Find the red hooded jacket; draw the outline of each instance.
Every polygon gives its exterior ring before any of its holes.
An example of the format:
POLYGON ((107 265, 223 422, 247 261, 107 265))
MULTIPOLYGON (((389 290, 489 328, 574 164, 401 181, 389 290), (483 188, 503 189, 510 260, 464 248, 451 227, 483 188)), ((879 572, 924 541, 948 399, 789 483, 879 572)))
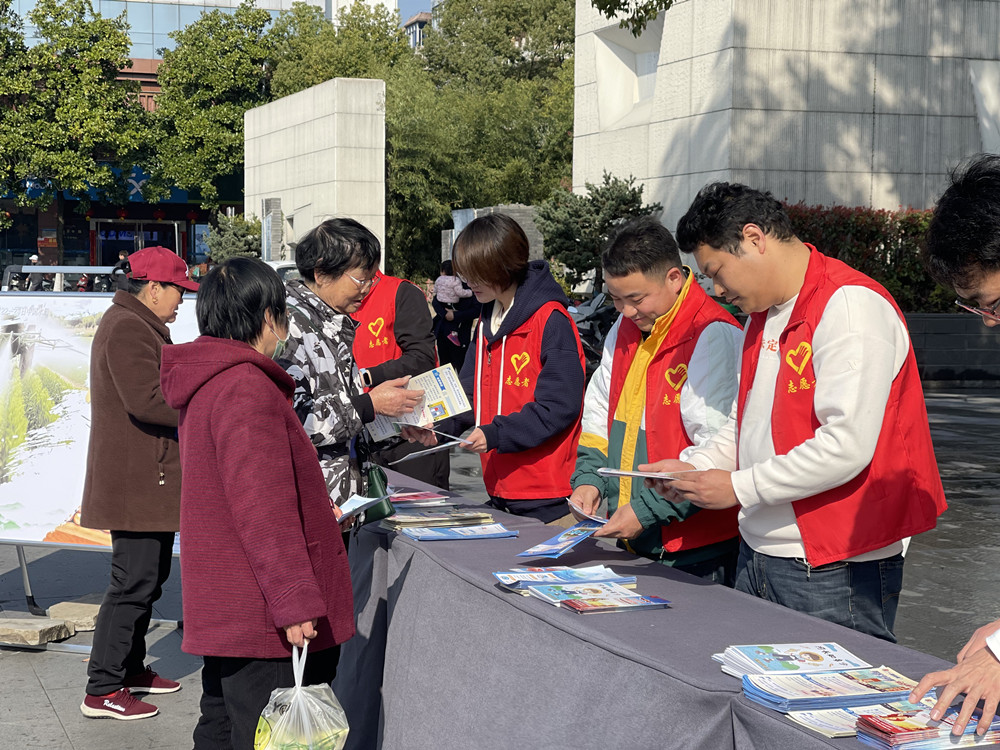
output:
POLYGON ((338 525, 330 509, 326 486, 315 450, 290 405, 294 382, 280 366, 242 342, 203 336, 191 343, 164 347, 160 380, 167 403, 180 412, 179 431, 184 479, 182 484, 180 522, 182 593, 185 626, 182 649, 192 654, 250 658, 280 658, 291 653, 283 627, 316 619, 318 633, 310 650, 325 649, 348 640, 354 633, 352 590, 346 554, 338 525))

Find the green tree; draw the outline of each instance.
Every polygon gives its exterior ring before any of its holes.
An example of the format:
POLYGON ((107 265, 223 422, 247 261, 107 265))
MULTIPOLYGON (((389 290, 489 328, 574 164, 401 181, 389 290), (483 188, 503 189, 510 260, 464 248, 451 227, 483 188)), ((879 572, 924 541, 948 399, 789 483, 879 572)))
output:
POLYGON ((206 243, 209 249, 208 254, 213 262, 220 263, 229 257, 240 256, 261 257, 261 221, 255 217, 248 219, 241 215, 228 216, 222 213, 217 213, 206 237, 206 243))
POLYGON ((138 101, 139 83, 119 79, 119 71, 131 67, 129 36, 124 14, 111 20, 94 13, 90 0, 39 0, 29 15, 41 41, 26 48, 19 21, 14 19, 9 0, 0 0, 0 193, 12 194, 20 205, 32 205, 44 210, 56 203, 57 234, 60 256, 62 251, 63 202, 66 195, 80 200, 81 211, 89 206, 92 189, 105 203, 122 204, 128 199, 128 182, 133 166, 145 162, 149 117, 138 101))
POLYGON ((423 52, 429 69, 439 85, 466 85, 473 89, 499 90, 510 79, 552 78, 559 67, 573 55, 575 10, 573 0, 448 0, 440 5, 436 28, 425 29, 423 52))
POLYGON ((255 8, 251 0, 245 0, 231 15, 218 9, 203 14, 198 21, 170 35, 176 42, 176 49, 163 51, 163 62, 158 71, 162 91, 157 100, 156 122, 157 162, 153 174, 153 188, 160 194, 170 184, 198 193, 203 206, 218 205, 220 180, 241 174, 244 166, 244 112, 270 100, 270 62, 274 52, 275 39, 264 31, 271 19, 267 11, 255 8))
POLYGON ((575 194, 564 188, 557 188, 548 199, 537 207, 536 224, 543 235, 547 254, 567 266, 569 279, 574 284, 579 282, 591 271, 595 273, 594 288, 598 292, 604 284, 600 258, 609 237, 615 227, 630 218, 655 214, 662 210, 661 203, 642 204, 643 185, 636 186, 634 176, 624 180, 605 172, 601 185, 586 184, 586 194, 575 194))
POLYGON ((675 0, 591 0, 593 7, 610 20, 619 20, 619 27, 629 29, 633 36, 638 37, 645 29, 648 23, 656 19, 660 13, 669 10, 672 6, 675 0))

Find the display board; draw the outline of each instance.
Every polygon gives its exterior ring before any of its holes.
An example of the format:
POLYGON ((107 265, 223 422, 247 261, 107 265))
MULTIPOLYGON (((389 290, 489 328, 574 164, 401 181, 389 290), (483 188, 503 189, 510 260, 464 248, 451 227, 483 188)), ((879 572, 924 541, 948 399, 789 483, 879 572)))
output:
MULTIPOLYGON (((91 344, 101 318, 111 304, 112 294, 86 293, 0 293, 0 543, 53 545, 62 547, 78 545, 111 546, 109 533, 80 527, 79 510, 85 476, 91 412, 89 374, 91 344)), ((179 308, 177 321, 170 325, 172 340, 177 343, 193 340, 197 335, 194 300, 190 299, 179 308)))

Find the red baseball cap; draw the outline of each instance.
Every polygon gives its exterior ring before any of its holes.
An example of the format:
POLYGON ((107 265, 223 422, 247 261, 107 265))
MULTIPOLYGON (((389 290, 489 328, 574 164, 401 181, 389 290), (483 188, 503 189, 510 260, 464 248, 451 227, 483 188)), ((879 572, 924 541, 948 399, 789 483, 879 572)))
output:
POLYGON ((187 275, 187 265, 176 253, 166 247, 155 246, 145 248, 130 255, 128 259, 131 270, 128 278, 173 284, 189 291, 197 291, 199 287, 198 283, 189 279, 187 275))

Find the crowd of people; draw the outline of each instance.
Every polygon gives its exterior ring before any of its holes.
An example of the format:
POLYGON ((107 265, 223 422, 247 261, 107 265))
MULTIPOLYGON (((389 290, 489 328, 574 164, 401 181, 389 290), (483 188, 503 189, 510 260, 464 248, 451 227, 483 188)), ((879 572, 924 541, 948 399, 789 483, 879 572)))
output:
MULTIPOLYGON (((162 247, 140 250, 126 260, 127 289, 118 291, 95 336, 91 370, 93 420, 82 523, 112 530, 112 580, 100 609, 82 712, 87 716, 139 720, 159 710, 136 695, 177 691, 181 686, 144 666, 144 630, 170 568, 175 531, 180 530, 185 651, 203 656, 201 717, 194 731, 195 748, 251 748, 257 717, 274 688, 293 685, 290 648, 310 640, 307 682, 331 682, 340 646, 354 634, 352 591, 339 504, 366 490, 366 461, 386 464, 438 441, 433 431, 406 427, 402 439, 373 444, 364 426, 378 415, 398 417, 418 407, 423 392, 405 388, 410 378, 443 363, 453 363, 473 408, 449 426, 481 460, 489 506, 554 524, 606 511, 610 521, 598 532, 630 552, 740 591, 892 642, 908 538, 932 528, 946 507, 914 355, 903 314, 883 286, 796 237, 781 203, 765 191, 718 182, 701 190, 673 234, 654 218, 634 219, 619 226, 601 256, 608 293, 620 315, 606 339, 599 368, 587 383, 583 349, 564 294, 544 261, 530 260, 527 237, 514 220, 499 213, 475 219, 462 231, 434 286, 433 314, 419 288, 380 271, 381 245, 369 229, 350 219, 330 219, 308 233, 295 248, 300 279, 284 283, 258 259, 229 258, 194 284, 178 256, 162 247), (199 339, 172 346, 168 329, 186 290, 195 290, 199 339), (745 328, 699 286, 679 252, 692 254, 719 298, 748 314, 745 328), (607 478, 604 469, 681 472, 671 479, 607 478)), ((933 217, 927 248, 930 272, 990 327, 1000 322, 1000 157, 980 157, 956 175, 933 217)), ((955 668, 926 676, 912 697, 942 686, 936 714, 964 692, 959 731, 980 701, 991 716, 1000 697, 999 621, 981 627, 960 653, 955 668)), ((440 451, 402 464, 409 475, 448 488, 448 452, 440 451)))

